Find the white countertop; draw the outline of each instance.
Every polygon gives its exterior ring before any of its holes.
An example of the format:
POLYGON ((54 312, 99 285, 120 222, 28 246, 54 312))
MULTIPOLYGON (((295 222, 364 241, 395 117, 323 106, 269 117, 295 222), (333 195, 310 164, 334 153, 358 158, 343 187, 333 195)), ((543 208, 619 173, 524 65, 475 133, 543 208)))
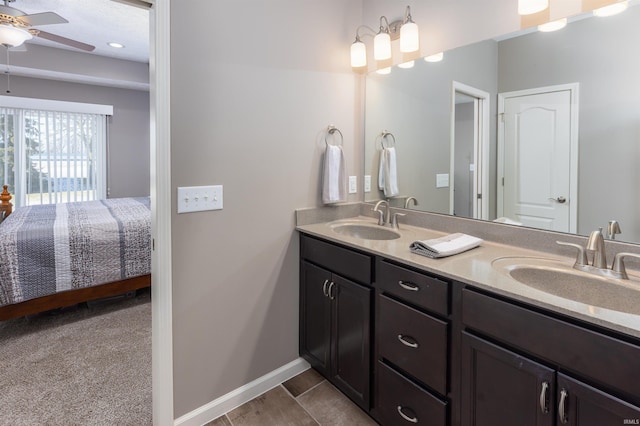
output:
MULTIPOLYGON (((563 298, 532 288, 515 280, 508 275, 493 268, 492 261, 497 258, 510 256, 554 259, 571 268, 575 259, 488 241, 483 242, 480 247, 447 258, 433 259, 411 253, 409 247, 413 241, 436 238, 446 235, 445 233, 401 224, 399 231, 401 237, 394 240, 366 240, 336 233, 331 226, 340 223, 364 222, 368 224, 377 224, 372 218, 360 216, 336 221, 297 226, 298 231, 371 253, 429 272, 459 281, 555 312, 640 338, 640 289, 638 294, 637 312, 626 313, 594 306, 563 298)), ((640 277, 632 276, 633 284, 640 281, 640 277)))

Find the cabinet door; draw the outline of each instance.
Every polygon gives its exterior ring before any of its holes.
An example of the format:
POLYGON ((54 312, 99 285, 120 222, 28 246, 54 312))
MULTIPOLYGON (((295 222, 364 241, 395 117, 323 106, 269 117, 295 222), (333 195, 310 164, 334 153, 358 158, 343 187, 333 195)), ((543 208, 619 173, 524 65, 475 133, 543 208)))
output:
POLYGON ((365 410, 369 410, 370 376, 370 322, 372 290, 333 274, 334 287, 329 295, 333 302, 334 315, 333 330, 332 376, 336 385, 356 402, 365 410))
POLYGON ((303 261, 301 265, 300 342, 300 353, 314 368, 325 375, 329 374, 330 357, 331 301, 326 295, 331 281, 331 273, 314 265, 303 261))
POLYGON ((462 425, 487 426, 504 425, 537 426, 553 425, 555 420, 555 411, 553 402, 555 374, 553 370, 524 357, 464 332, 462 338, 462 425))
POLYGON ((592 426, 613 425, 640 424, 640 407, 635 406, 558 372, 558 425, 565 424, 575 426, 592 426))

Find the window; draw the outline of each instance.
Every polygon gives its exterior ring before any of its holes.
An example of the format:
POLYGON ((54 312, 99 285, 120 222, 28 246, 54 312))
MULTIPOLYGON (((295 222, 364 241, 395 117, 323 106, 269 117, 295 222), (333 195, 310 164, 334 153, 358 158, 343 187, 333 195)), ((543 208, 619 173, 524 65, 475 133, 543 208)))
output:
POLYGON ((112 114, 112 107, 106 106, 0 96, 0 184, 7 184, 14 197, 14 205, 20 206, 94 200, 106 198, 107 145, 107 131, 106 116, 112 114))

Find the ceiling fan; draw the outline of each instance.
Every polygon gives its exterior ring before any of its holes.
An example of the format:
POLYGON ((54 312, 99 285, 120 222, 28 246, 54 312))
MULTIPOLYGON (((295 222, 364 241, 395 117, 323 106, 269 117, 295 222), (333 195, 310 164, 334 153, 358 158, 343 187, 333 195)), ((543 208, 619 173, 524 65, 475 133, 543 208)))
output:
POLYGON ((53 12, 46 12, 31 14, 27 14, 15 8, 8 6, 8 3, 12 3, 16 0, 4 0, 4 5, 0 5, 0 45, 7 47, 16 47, 21 45, 26 41, 34 37, 38 37, 82 50, 90 52, 94 50, 95 46, 84 43, 37 29, 32 27, 37 26, 66 23, 69 22, 59 15, 53 12))

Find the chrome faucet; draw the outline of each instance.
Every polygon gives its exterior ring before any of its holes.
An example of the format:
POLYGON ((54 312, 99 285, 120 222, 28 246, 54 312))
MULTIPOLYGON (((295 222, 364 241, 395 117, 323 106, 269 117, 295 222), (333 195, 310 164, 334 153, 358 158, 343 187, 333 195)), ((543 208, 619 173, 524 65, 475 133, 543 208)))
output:
POLYGON ((607 265, 605 247, 604 238, 602 232, 602 227, 597 230, 592 231, 589 237, 586 248, 588 252, 594 252, 592 267, 603 269, 607 269, 607 265))
POLYGON ((378 225, 384 226, 385 225, 390 223, 390 210, 389 203, 385 200, 379 200, 375 205, 373 209, 373 211, 378 213, 378 225), (381 205, 385 206, 386 210, 386 212, 379 209, 381 205))
POLYGON ((414 205, 415 206, 419 205, 419 204, 416 198, 412 196, 409 197, 405 199, 404 208, 407 209, 409 208, 409 205, 412 200, 414 205))

